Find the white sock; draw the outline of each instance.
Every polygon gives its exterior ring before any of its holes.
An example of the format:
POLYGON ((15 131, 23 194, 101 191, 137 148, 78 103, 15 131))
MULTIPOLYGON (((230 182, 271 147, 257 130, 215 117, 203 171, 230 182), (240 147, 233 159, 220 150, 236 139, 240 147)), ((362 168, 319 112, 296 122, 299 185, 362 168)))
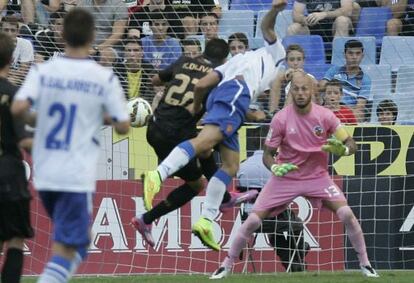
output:
POLYGON ((207 187, 205 201, 202 212, 202 216, 210 220, 214 220, 218 213, 219 208, 221 204, 224 194, 226 190, 226 184, 218 178, 214 176, 210 179, 210 180, 207 187))
POLYGON ((158 167, 157 170, 159 172, 161 180, 163 181, 185 166, 195 156, 193 146, 187 141, 180 144, 174 148, 171 152, 162 162, 158 167))

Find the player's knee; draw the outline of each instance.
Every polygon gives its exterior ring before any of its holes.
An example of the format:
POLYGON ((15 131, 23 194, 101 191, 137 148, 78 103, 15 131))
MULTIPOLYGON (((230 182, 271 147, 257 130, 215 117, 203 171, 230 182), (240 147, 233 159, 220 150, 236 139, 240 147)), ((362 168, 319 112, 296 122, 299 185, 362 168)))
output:
POLYGON ((8 248, 21 249, 19 250, 23 249, 24 244, 24 240, 23 238, 19 238, 15 237, 17 238, 13 238, 7 242, 7 246, 8 248))

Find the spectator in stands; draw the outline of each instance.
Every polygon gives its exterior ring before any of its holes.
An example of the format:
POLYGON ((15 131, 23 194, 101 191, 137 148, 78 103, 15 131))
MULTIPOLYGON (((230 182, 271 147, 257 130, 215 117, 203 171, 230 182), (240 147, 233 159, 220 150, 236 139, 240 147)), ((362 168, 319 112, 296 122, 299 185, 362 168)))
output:
POLYGON ((327 82, 335 79, 341 82, 343 89, 343 94, 341 102, 352 109, 359 123, 360 122, 364 122, 366 111, 365 107, 370 96, 371 86, 371 81, 368 75, 364 73, 360 67, 360 64, 364 55, 364 50, 363 45, 360 41, 351 39, 346 42, 344 51, 345 55, 345 66, 334 66, 329 69, 320 83, 320 88, 321 92, 325 92, 325 87, 327 82))
POLYGON ((147 63, 143 60, 143 50, 141 40, 133 37, 131 38, 127 38, 124 42, 124 61, 122 64, 115 67, 115 71, 118 75, 125 92, 127 95, 127 99, 133 99, 131 98, 141 97, 151 102, 154 96, 154 90, 151 83, 151 76, 155 73, 151 64, 147 63))
POLYGON ((270 103, 269 110, 271 113, 275 113, 281 109, 288 103, 288 99, 287 99, 290 87, 290 81, 292 77, 293 72, 298 71, 303 71, 305 59, 305 53, 302 47, 296 44, 292 44, 287 47, 286 52, 286 68, 280 68, 278 73, 275 79, 272 84, 270 92, 270 103))
POLYGON ((34 3, 36 3, 32 0, 0 0, 0 21, 2 18, 2 16, 9 16, 13 15, 21 18, 25 24, 34 23, 35 17, 35 12, 34 3))
POLYGON ((108 68, 113 69, 117 60, 118 56, 117 52, 114 48, 110 47, 105 47, 99 51, 98 58, 98 63, 103 66, 108 68))
POLYGON ((7 16, 2 19, 1 25, 2 31, 10 36, 13 40, 15 44, 15 47, 13 55, 13 59, 10 72, 9 73, 9 80, 15 84, 20 85, 26 75, 28 71, 30 66, 34 60, 34 50, 32 45, 30 41, 19 37, 17 37, 18 33, 19 27, 18 19, 14 16, 7 16))
POLYGON ((153 34, 152 36, 147 36, 142 39, 142 44, 144 52, 144 60, 152 64, 156 70, 160 70, 165 68, 169 65, 174 62, 180 57, 182 53, 181 46, 179 42, 176 38, 171 37, 167 35, 167 31, 169 26, 167 21, 161 13, 157 12, 157 13, 152 14, 151 27, 153 34))
POLYGON ((96 51, 97 51, 106 47, 115 47, 123 37, 128 18, 128 14, 126 4, 121 0, 79 0, 78 6, 87 10, 94 16, 96 27, 96 37, 95 41, 96 51))
POLYGON ((206 42, 214 38, 218 38, 219 22, 219 20, 216 14, 212 13, 206 13, 201 16, 200 21, 200 29, 203 35, 206 42))
POLYGON ((381 125, 395 125, 398 115, 398 108, 396 104, 390 99, 385 99, 387 100, 382 100, 378 105, 376 111, 377 116, 378 120, 381 125))
POLYGON ((249 44, 247 36, 243 33, 239 32, 237 33, 231 34, 228 39, 228 43, 230 51, 231 56, 234 56, 240 53, 244 53, 249 50, 249 44))
POLYGON ((326 87, 324 98, 324 106, 334 112, 334 113, 339 119, 343 124, 355 125, 357 124, 357 120, 352 110, 346 106, 340 103, 343 91, 341 82, 335 79, 327 82, 326 87))
POLYGON ((169 20, 170 25, 177 37, 182 39, 190 35, 197 34, 198 30, 198 24, 202 14, 213 12, 219 17, 221 15, 219 6, 218 1, 214 0, 165 0, 168 7, 170 7, 172 12, 173 12, 179 17, 174 20, 169 20))
POLYGON ((301 35, 314 34, 321 35, 324 39, 325 42, 331 42, 334 36, 349 36, 353 29, 353 13, 359 13, 359 5, 354 7, 353 0, 318 1, 312 0, 295 0, 293 7, 293 24, 288 27, 288 35, 301 35), (306 10, 308 13, 306 16, 306 10))
POLYGON ((43 61, 56 56, 62 55, 64 51, 64 42, 62 36, 63 24, 63 20, 66 13, 63 9, 59 11, 51 14, 50 17, 50 24, 49 29, 44 30, 37 33, 35 37, 36 41, 36 53, 41 56, 40 60, 43 61))
POLYGON ((187 57, 194 58, 199 56, 202 54, 202 50, 200 41, 196 39, 185 39, 181 41, 181 42, 183 49, 183 55, 187 57))
POLYGON ((403 19, 406 14, 407 4, 408 0, 358 0, 357 3, 362 7, 388 7, 391 9, 393 17, 387 23, 387 35, 392 36, 398 36, 402 32, 403 28, 403 19))
MULTIPOLYGON (((166 5, 164 0, 149 0, 148 5, 144 6, 142 10, 137 13, 131 14, 130 19, 129 25, 130 29, 136 29, 140 31, 138 35, 140 38, 146 36, 152 35, 151 24, 152 13, 162 13, 165 18, 169 21, 172 20, 177 19, 177 15, 171 11, 171 8, 166 5)), ((168 35, 175 36, 173 32, 169 28, 168 35)))

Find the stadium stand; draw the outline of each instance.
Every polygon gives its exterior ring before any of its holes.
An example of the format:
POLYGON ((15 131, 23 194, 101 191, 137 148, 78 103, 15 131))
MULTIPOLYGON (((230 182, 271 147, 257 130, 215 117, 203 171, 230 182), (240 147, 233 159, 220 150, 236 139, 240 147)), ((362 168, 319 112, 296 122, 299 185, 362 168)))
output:
POLYGON ((410 36, 386 36, 383 38, 380 59, 380 64, 386 64, 390 65, 393 71, 397 71, 400 66, 405 65, 410 65, 414 64, 414 37, 410 36))
POLYGON ((254 12, 249 10, 230 10, 228 11, 224 11, 220 20, 219 28, 219 32, 223 34, 231 34, 237 32, 243 32, 252 38, 254 34, 254 25, 255 21, 254 12))
POLYGON ((377 45, 381 44, 382 37, 386 34, 386 24, 388 20, 392 17, 390 8, 386 7, 374 7, 370 8, 363 8, 361 11, 358 24, 356 30, 356 36, 375 36, 377 45))
MULTIPOLYGON (((276 31, 278 36, 283 39, 287 34, 287 32, 289 25, 293 23, 292 16, 292 10, 285 10, 278 14, 278 15, 276 19, 275 27, 277 27, 276 31)), ((255 37, 258 38, 262 38, 262 33, 260 27, 261 22, 266 12, 267 11, 263 10, 258 12, 257 21, 255 32, 255 37)))

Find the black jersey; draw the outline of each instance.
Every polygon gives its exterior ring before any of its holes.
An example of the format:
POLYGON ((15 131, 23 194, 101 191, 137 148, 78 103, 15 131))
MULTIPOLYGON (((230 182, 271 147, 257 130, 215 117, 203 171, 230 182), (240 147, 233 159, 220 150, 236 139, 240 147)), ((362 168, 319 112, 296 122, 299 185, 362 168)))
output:
POLYGON ((24 130, 24 125, 19 123, 15 123, 10 112, 10 106, 17 89, 18 88, 4 78, 0 78, 0 183, 6 179, 12 176, 20 175, 22 169, 24 170, 22 163, 22 156, 17 143, 23 138, 28 137, 29 134, 24 130))
POLYGON ((191 58, 183 56, 163 71, 159 72, 159 76, 161 80, 168 83, 163 97, 159 105, 156 109, 154 115, 155 123, 161 128, 167 136, 186 139, 194 137, 197 131, 196 126, 198 121, 202 116, 204 111, 194 116, 188 111, 194 102, 194 87, 200 79, 213 70, 212 64, 202 56, 195 58, 191 58))

